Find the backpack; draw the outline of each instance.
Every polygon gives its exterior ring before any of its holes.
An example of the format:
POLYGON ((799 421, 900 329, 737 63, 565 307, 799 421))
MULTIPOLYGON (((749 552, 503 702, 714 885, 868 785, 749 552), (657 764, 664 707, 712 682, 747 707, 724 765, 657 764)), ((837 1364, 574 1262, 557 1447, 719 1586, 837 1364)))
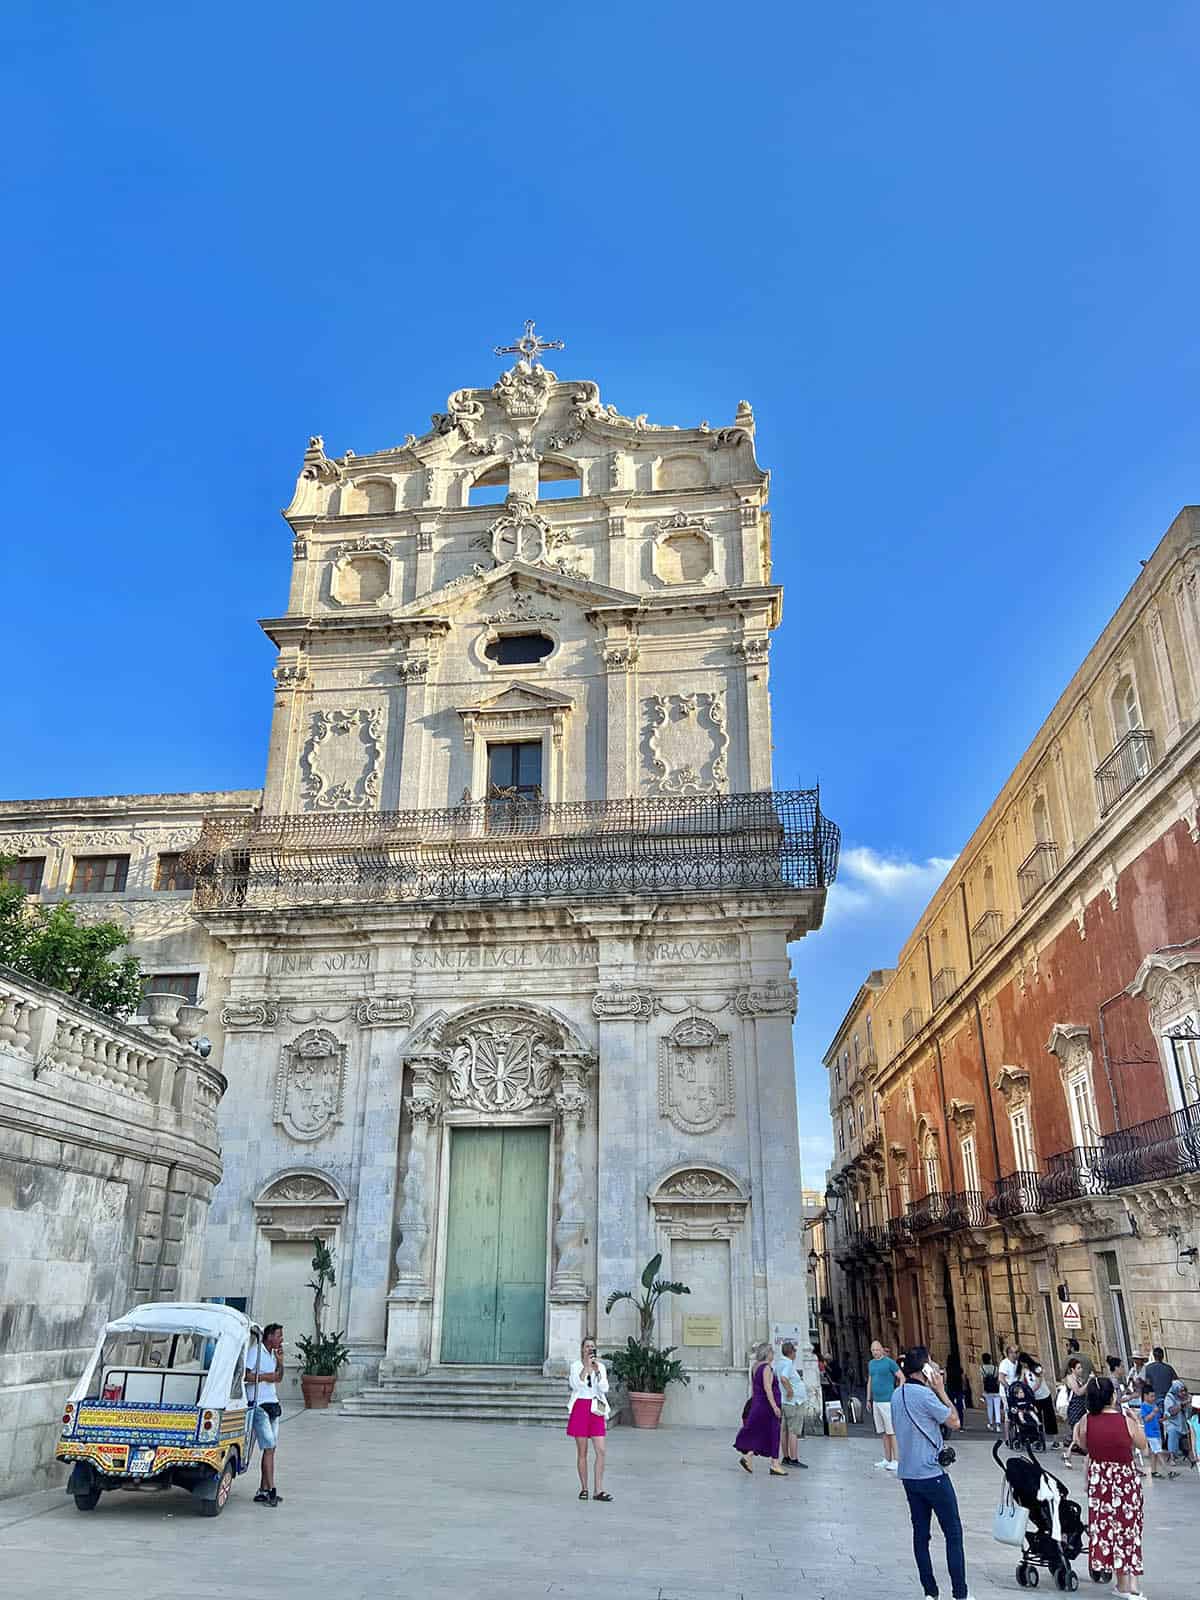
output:
POLYGON ((1000 1394, 1000 1383, 998 1373, 995 1368, 982 1368, 983 1378, 983 1390, 985 1394, 1000 1394))

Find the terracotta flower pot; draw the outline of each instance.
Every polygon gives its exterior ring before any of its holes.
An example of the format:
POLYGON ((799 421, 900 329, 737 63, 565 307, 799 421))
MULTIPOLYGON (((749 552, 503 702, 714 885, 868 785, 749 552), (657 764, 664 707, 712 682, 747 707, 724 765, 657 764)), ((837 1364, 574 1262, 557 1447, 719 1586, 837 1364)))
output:
POLYGON ((329 1406, 336 1381, 336 1376, 302 1375, 300 1381, 306 1409, 323 1409, 329 1406))
POLYGON ((654 1428, 658 1426, 665 1401, 665 1394, 633 1391, 627 1392, 631 1407, 633 1426, 641 1428, 654 1428))

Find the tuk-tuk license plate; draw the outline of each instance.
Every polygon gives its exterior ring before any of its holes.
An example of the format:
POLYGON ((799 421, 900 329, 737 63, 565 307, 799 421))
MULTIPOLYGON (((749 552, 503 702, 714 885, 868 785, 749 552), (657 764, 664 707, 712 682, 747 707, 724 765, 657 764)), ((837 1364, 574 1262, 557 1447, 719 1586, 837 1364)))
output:
POLYGON ((153 1447, 138 1447, 131 1451, 128 1470, 131 1475, 145 1475, 152 1471, 156 1452, 153 1447))

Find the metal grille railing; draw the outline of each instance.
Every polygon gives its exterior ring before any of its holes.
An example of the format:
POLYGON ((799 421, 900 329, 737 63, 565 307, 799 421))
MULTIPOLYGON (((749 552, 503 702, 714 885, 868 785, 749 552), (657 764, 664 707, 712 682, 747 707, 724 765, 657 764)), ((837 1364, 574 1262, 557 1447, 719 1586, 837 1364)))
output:
POLYGON ((1017 871, 1018 890, 1022 907, 1028 905, 1041 889, 1058 873, 1058 845, 1052 841, 1039 842, 1021 864, 1017 871))
POLYGON ((184 861, 195 874, 194 904, 198 910, 378 902, 463 903, 531 898, 598 898, 621 894, 718 894, 734 891, 776 893, 828 887, 837 873, 840 830, 820 810, 818 790, 691 797, 656 797, 556 804, 475 802, 441 810, 304 814, 209 818, 184 861))
POLYGON ((1102 1136, 1102 1161, 1105 1178, 1110 1189, 1146 1182, 1159 1181, 1200 1171, 1200 1103, 1193 1103, 1181 1109, 1120 1131, 1102 1136))
POLYGON ((915 1006, 910 1008, 903 1014, 901 1028, 903 1038, 906 1043, 914 1037, 924 1024, 924 1016, 922 1008, 915 1006))
POLYGON ((999 1220, 1042 1211, 1045 1203, 1042 1188, 1041 1174, 1036 1171, 1018 1171, 1000 1178, 995 1183, 993 1196, 987 1201, 987 1210, 999 1220))
POLYGON ((941 1006, 957 986, 956 969, 949 967, 943 967, 934 975, 931 986, 932 1000, 935 1009, 941 1006))
POLYGON ((1107 1191, 1106 1162, 1103 1146, 1073 1147, 1050 1156, 1045 1161, 1046 1170, 1041 1179, 1041 1191, 1046 1204, 1051 1205, 1074 1199, 1103 1194, 1107 1191))
POLYGON ((1095 774, 1100 813, 1104 816, 1127 793, 1141 781, 1155 764, 1154 735, 1149 730, 1135 729, 1126 734, 1097 768, 1095 774))
POLYGON ((1003 915, 998 909, 991 909, 984 913, 971 928, 971 936, 972 948, 976 959, 981 958, 997 943, 1003 931, 1003 915))
POLYGON ((964 1190, 946 1196, 947 1226, 951 1229, 988 1227, 992 1220, 988 1213, 984 1195, 979 1190, 964 1190))
POLYGON ((953 1197, 941 1191, 932 1191, 926 1195, 910 1203, 908 1210, 908 1217, 911 1233, 917 1234, 946 1229, 950 1208, 949 1203, 953 1197))

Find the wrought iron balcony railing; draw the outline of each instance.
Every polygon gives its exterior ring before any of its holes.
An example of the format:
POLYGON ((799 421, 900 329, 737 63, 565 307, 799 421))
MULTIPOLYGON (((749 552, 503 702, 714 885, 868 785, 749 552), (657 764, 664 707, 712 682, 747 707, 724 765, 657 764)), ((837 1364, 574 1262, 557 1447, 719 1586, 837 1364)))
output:
POLYGON ((947 1220, 950 1213, 950 1202, 954 1197, 940 1191, 933 1191, 910 1203, 908 1210, 909 1229, 914 1235, 943 1230, 948 1226, 947 1220))
POLYGON ((922 1007, 912 1006, 903 1014, 901 1028, 903 1038, 906 1043, 914 1037, 924 1024, 924 1015, 922 1007))
POLYGON ((1041 1179, 1041 1191, 1046 1205, 1107 1193, 1107 1163, 1103 1146, 1077 1146, 1046 1158, 1046 1170, 1041 1179))
POLYGON ((1017 1216, 1043 1211, 1045 1203, 1041 1175, 1038 1171, 1018 1171, 998 1179, 994 1186, 994 1193, 987 1203, 987 1210, 1000 1221, 1017 1216))
POLYGON ((1102 1161, 1105 1178, 1110 1189, 1141 1183, 1160 1181, 1200 1171, 1200 1101, 1176 1111, 1120 1131, 1102 1136, 1102 1161))
POLYGON ((993 1219, 988 1213, 984 1195, 979 1190, 965 1190, 946 1195, 946 1226, 952 1230, 967 1228, 981 1228, 989 1226, 993 1219))
POLYGON ((1125 735, 1097 768, 1095 774, 1100 814, 1105 815, 1117 802, 1146 776, 1155 764, 1154 735, 1147 729, 1135 729, 1125 735))
POLYGON ((986 954, 999 940, 1003 931, 1003 915, 998 909, 990 909, 983 914, 971 928, 971 939, 974 956, 976 961, 986 954))
POLYGON ((906 1214, 891 1217, 887 1225, 889 1241, 892 1248, 902 1248, 913 1243, 914 1235, 911 1217, 906 1214))
POLYGON ((1026 907, 1047 883, 1057 874, 1059 865, 1057 844, 1052 841, 1044 841, 1037 844, 1017 870, 1018 891, 1022 907, 1026 907))
POLYGON ((457 904, 539 898, 593 899, 617 894, 716 895, 739 891, 773 894, 826 888, 836 877, 840 831, 820 810, 818 791, 808 790, 688 797, 647 797, 614 801, 511 805, 482 801, 440 810, 303 814, 209 818, 185 862, 195 874, 194 904, 198 910, 374 903, 457 904))
POLYGON ((943 967, 934 975, 931 986, 932 1000, 935 1009, 943 1004, 957 986, 956 969, 949 967, 943 967))

